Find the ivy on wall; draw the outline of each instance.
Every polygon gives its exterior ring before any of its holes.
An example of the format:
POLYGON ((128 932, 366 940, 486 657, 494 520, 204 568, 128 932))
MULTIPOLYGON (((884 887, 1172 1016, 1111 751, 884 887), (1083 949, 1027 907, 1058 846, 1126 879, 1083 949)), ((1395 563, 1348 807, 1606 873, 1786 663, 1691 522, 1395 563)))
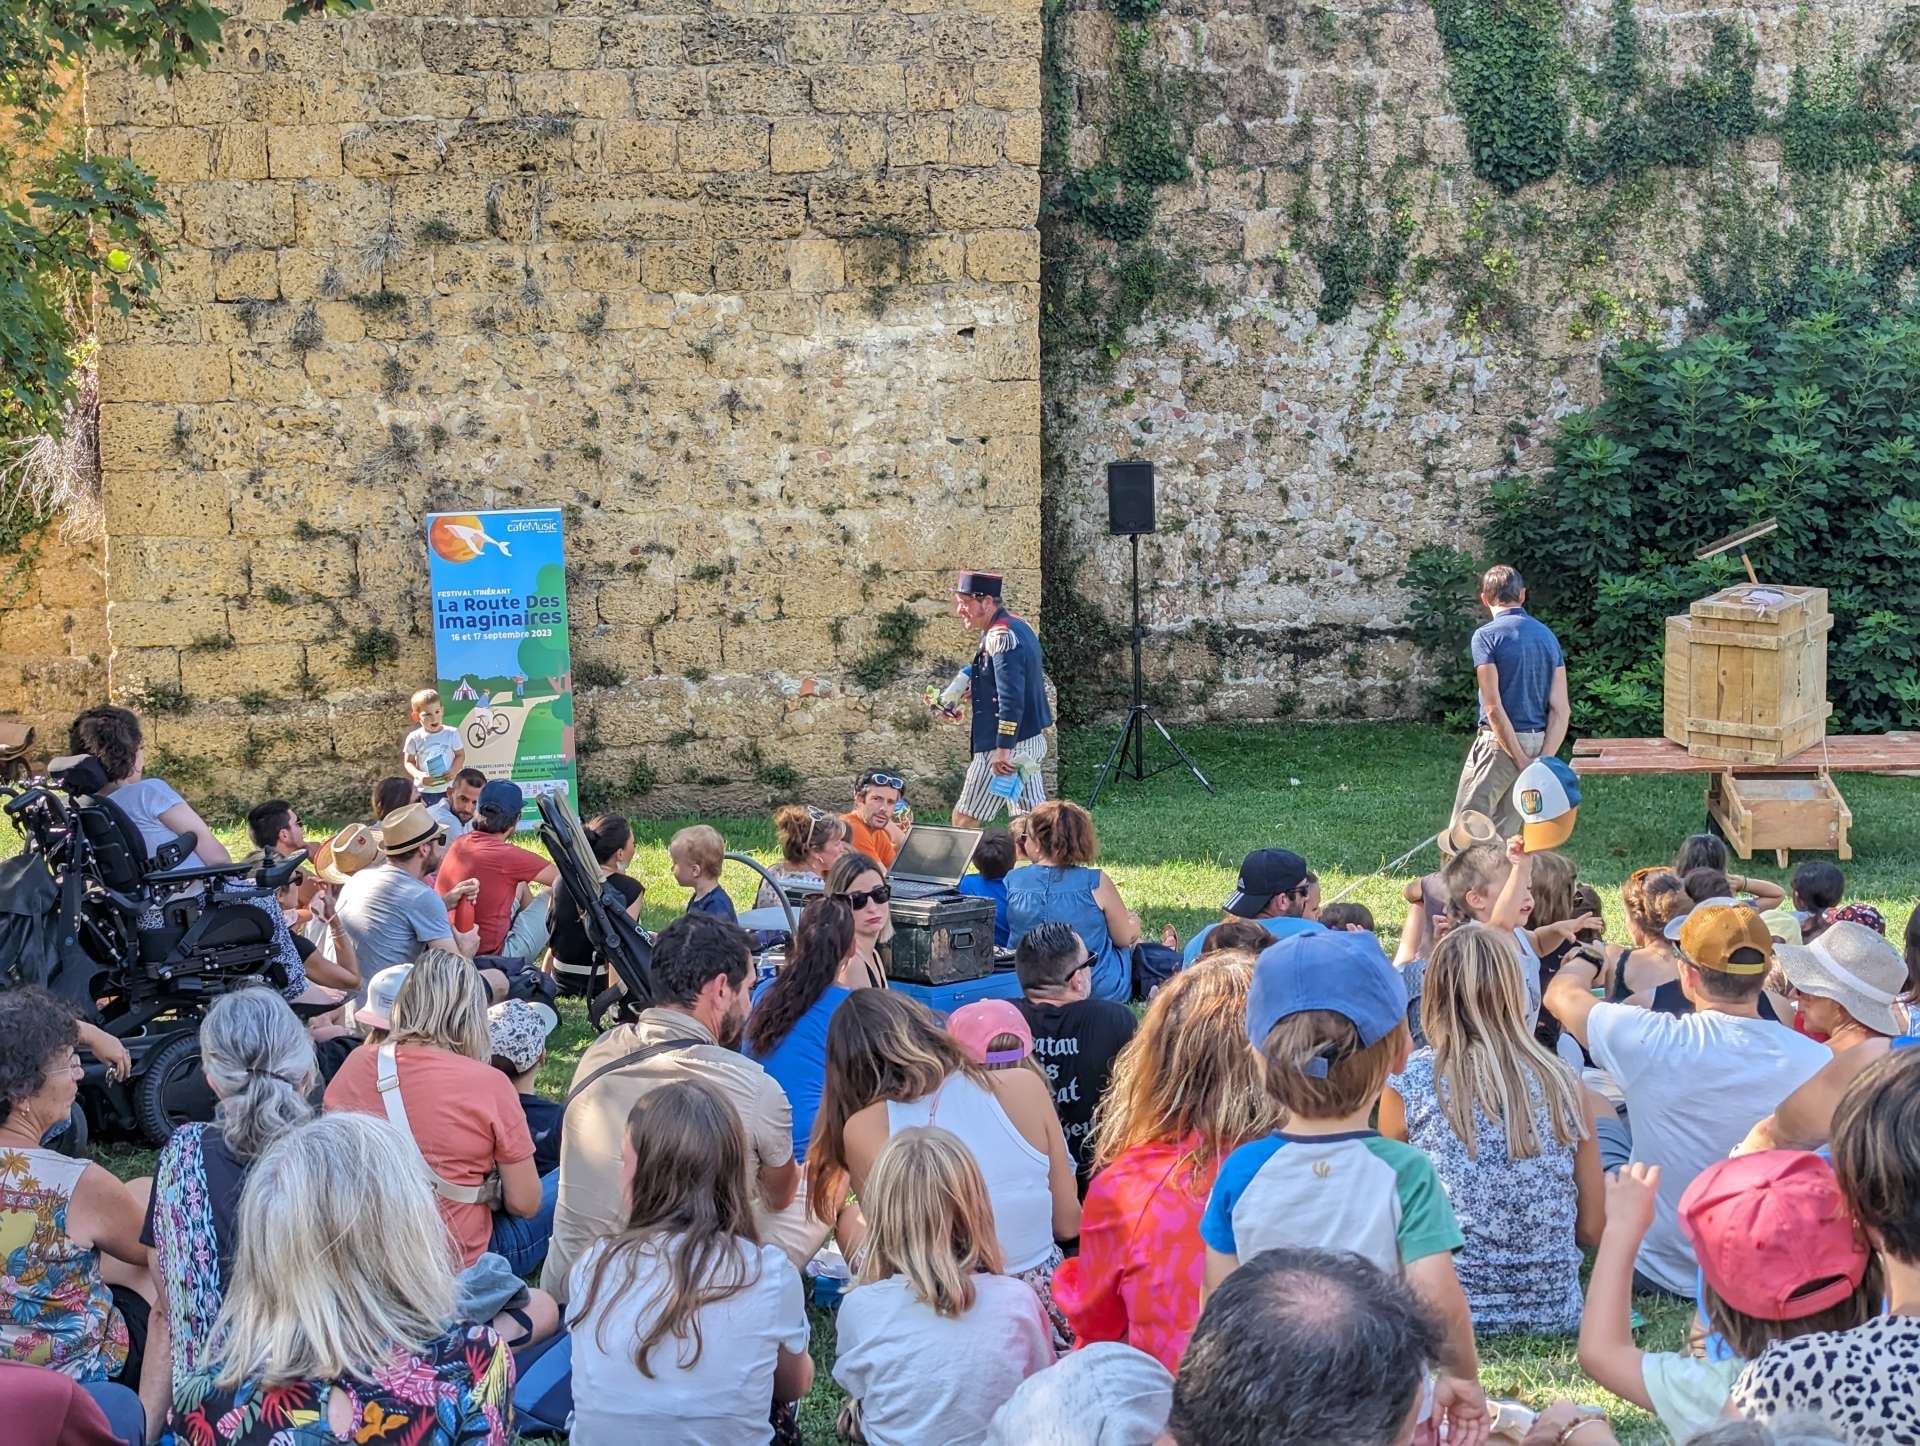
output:
POLYGON ((1466 135, 1474 173, 1508 194, 1558 171, 1566 145, 1569 107, 1563 83, 1567 62, 1560 0, 1433 0, 1434 19, 1448 60, 1450 82, 1466 135))

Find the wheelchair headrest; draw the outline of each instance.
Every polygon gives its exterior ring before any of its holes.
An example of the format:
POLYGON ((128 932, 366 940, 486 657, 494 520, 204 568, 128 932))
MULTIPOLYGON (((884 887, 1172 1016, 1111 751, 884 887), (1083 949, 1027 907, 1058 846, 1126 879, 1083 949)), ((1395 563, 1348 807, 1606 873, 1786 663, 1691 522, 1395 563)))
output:
POLYGON ((89 754, 76 754, 53 759, 48 766, 47 777, 57 786, 71 795, 95 795, 109 783, 101 761, 89 754))

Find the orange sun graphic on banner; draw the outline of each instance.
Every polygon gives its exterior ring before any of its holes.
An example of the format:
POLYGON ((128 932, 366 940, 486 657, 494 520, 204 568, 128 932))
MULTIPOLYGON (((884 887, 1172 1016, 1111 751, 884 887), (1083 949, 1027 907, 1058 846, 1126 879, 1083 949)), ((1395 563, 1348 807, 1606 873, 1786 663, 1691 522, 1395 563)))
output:
POLYGON ((497 549, 502 556, 510 556, 508 544, 490 537, 478 517, 471 514, 449 514, 436 517, 430 527, 430 546, 439 557, 450 563, 464 563, 477 559, 490 547, 497 549))

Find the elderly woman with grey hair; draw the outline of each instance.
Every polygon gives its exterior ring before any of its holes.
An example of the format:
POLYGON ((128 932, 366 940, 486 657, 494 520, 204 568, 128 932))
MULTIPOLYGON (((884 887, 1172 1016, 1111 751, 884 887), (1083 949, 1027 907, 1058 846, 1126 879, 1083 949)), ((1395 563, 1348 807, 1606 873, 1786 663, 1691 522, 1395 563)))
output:
POLYGON ((190 1373, 204 1365, 210 1334, 231 1280, 241 1193, 256 1158, 279 1137, 316 1114, 310 1096, 319 1078, 313 1042, 305 1026, 277 992, 257 986, 223 996, 211 1007, 199 1031, 203 1072, 218 1102, 213 1124, 188 1124, 175 1131, 159 1157, 142 1238, 152 1251, 158 1292, 147 1349, 168 1365, 145 1375, 143 1386, 149 1421, 162 1421, 169 1396, 190 1373))

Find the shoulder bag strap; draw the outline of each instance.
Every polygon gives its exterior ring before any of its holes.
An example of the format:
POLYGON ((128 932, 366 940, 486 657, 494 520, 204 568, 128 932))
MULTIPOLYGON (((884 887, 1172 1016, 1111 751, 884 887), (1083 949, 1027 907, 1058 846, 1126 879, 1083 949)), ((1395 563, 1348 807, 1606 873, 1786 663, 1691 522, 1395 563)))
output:
POLYGON ((658 1042, 641 1048, 601 1065, 572 1087, 562 1103, 563 1116, 573 1101, 591 1085, 606 1074, 632 1066, 664 1053, 698 1045, 704 1041, 689 1038, 658 1042))
POLYGON ((382 1043, 377 1054, 377 1082, 388 1121, 412 1143, 428 1173, 435 1192, 443 1198, 456 1203, 492 1205, 498 1194, 497 1176, 479 1185, 458 1185, 443 1178, 426 1159, 410 1126, 398 1080, 396 1045, 389 1040, 382 1043))

